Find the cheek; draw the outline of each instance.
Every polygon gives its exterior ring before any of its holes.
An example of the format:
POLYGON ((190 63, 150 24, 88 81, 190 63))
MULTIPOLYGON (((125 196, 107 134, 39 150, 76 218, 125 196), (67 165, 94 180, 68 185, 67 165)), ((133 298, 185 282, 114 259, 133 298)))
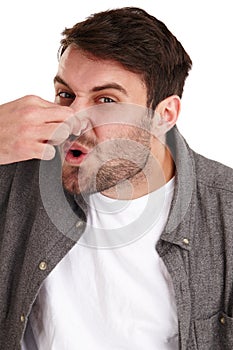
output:
POLYGON ((94 129, 95 134, 99 144, 102 142, 109 140, 120 139, 126 139, 133 140, 140 143, 149 145, 148 144, 149 141, 150 143, 151 135, 151 134, 148 127, 131 126, 122 124, 117 124, 112 125, 107 125, 96 127, 94 129))
POLYGON ((108 140, 113 140, 113 139, 126 136, 126 132, 124 131, 125 127, 124 125, 105 125, 101 126, 95 127, 95 133, 97 137, 99 143, 108 140))

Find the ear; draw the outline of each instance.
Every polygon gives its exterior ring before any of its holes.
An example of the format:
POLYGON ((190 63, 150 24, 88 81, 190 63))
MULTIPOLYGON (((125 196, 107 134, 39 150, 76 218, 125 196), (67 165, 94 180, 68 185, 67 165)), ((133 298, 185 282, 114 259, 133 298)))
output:
POLYGON ((158 137, 159 136, 165 135, 176 123, 179 115, 181 106, 181 101, 178 95, 172 95, 161 101, 156 107, 154 116, 153 125, 154 135, 158 137))

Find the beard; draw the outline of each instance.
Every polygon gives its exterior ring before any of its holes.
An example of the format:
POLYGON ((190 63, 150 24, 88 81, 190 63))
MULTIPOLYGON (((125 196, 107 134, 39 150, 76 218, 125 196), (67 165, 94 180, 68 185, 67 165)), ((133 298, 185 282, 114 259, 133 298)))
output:
MULTIPOLYGON (((72 194, 79 194, 81 193, 90 194, 98 192, 102 192, 111 188, 124 181, 133 178, 137 174, 143 169, 133 162, 123 159, 118 159, 116 160, 109 161, 98 168, 92 170, 83 164, 83 166, 75 167, 76 166, 63 165, 62 178, 63 185, 66 190, 72 194)), ((143 159, 143 163, 146 163, 147 157, 143 159)))
POLYGON ((78 138, 78 142, 82 145, 87 147, 92 150, 79 166, 73 166, 64 161, 62 172, 62 181, 65 189, 72 194, 90 194, 107 190, 127 180, 133 179, 138 173, 142 172, 147 162, 150 152, 150 140, 151 136, 149 132, 148 123, 148 119, 140 124, 144 127, 133 127, 131 126, 121 127, 121 132, 118 131, 115 138, 107 139, 100 143, 97 142, 96 139, 87 134, 83 134, 78 138))

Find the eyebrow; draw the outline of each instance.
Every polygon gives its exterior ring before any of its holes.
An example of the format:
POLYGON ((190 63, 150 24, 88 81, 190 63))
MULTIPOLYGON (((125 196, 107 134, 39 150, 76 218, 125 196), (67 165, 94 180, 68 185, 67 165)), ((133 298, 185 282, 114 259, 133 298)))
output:
MULTIPOLYGON (((108 83, 103 85, 93 87, 90 91, 91 92, 96 92, 101 91, 107 89, 114 89, 119 91, 125 95, 128 96, 128 94, 125 88, 123 88, 120 84, 113 82, 112 83, 108 83)), ((66 82, 58 75, 56 75, 54 79, 54 85, 57 81, 57 83, 60 83, 65 86, 71 90, 72 90, 66 82)))
POLYGON ((116 83, 107 83, 107 84, 99 86, 97 86, 91 89, 92 92, 96 92, 101 91, 107 89, 114 89, 119 91, 125 95, 128 96, 127 91, 120 85, 116 83))
POLYGON ((65 86, 69 88, 70 89, 69 85, 58 75, 57 74, 54 78, 54 85, 56 83, 60 83, 65 86))

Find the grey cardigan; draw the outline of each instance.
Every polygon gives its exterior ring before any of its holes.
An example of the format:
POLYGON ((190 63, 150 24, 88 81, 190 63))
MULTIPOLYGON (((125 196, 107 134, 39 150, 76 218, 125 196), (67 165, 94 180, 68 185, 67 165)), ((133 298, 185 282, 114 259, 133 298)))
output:
MULTIPOLYGON (((179 332, 179 350, 233 349, 233 170, 214 161, 206 159, 191 150, 175 127, 168 135, 168 143, 174 158, 177 170, 174 195, 168 221, 156 248, 165 263, 172 278, 176 295, 179 332)), ((81 200, 72 198, 61 189, 59 156, 48 162, 33 160, 0 167, 0 208, 1 212, 0 235, 0 350, 18 350, 25 330, 30 310, 43 281, 79 238, 85 227, 85 208, 81 200)))

